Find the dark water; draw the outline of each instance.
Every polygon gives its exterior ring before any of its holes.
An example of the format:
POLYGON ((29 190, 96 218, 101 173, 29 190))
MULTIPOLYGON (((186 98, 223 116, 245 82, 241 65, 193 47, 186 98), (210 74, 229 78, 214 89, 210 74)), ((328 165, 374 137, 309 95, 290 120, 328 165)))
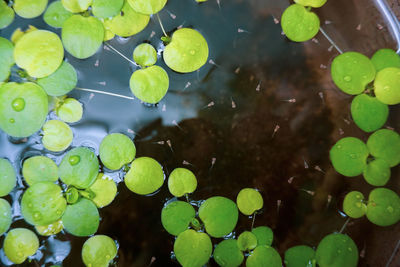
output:
MULTIPOLYGON (((351 122, 349 106, 351 98, 339 92, 329 79, 329 64, 337 53, 320 33, 314 41, 303 44, 290 43, 281 33, 280 25, 274 19, 279 17, 287 1, 239 0, 221 1, 220 8, 215 0, 199 5, 193 0, 170 0, 160 15, 167 31, 172 31, 180 25, 197 29, 206 37, 210 50, 210 62, 199 71, 191 74, 178 74, 169 70, 159 57, 158 64, 166 68, 170 77, 170 88, 166 97, 156 106, 146 106, 137 101, 74 90, 70 95, 79 99, 85 106, 84 120, 72 126, 75 135, 73 146, 89 146, 97 151, 102 138, 108 133, 121 132, 135 139, 137 155, 154 157, 162 164, 167 175, 176 167, 187 167, 196 174, 199 184, 191 199, 200 200, 219 195, 235 199, 238 192, 245 187, 254 187, 262 192, 265 204, 262 213, 257 215, 255 226, 266 225, 274 230, 274 245, 282 255, 287 248, 301 244, 316 246, 323 236, 341 229, 346 220, 340 213, 341 202, 347 191, 358 190, 367 195, 371 188, 360 178, 345 178, 333 172, 328 157, 329 148, 343 136, 355 136, 366 140, 367 136, 351 122)), ((165 185, 155 196, 145 197, 132 194, 122 182, 118 187, 119 194, 111 205, 100 210, 102 219, 98 233, 108 235, 118 241, 120 246, 116 266, 179 266, 171 256, 174 238, 164 231, 160 221, 160 214, 164 203, 171 197, 165 185)), ((384 21, 369 1, 343 1, 331 1, 319 11, 326 30, 344 50, 354 49, 369 55, 381 47, 396 47, 384 21)), ((104 48, 87 60, 78 60, 66 54, 68 61, 77 69, 79 77, 78 87, 95 89, 130 96, 129 79, 134 67, 110 49, 104 48)), ((355 240, 361 252, 360 266, 385 266, 400 236, 400 225, 383 228, 374 226, 364 219, 350 221, 344 231, 355 240)), ((44 256, 24 265, 29 266, 49 265, 63 259, 62 255, 71 247, 71 251, 64 261, 62 266, 82 266, 80 251, 85 238, 76 238, 66 234, 59 234, 48 240, 41 238, 44 256)), ((25 140, 12 140, 0 131, 0 157, 8 157, 19 171, 22 159, 43 152, 39 134, 25 140)), ((161 50, 161 29, 154 17, 146 30, 129 39, 114 39, 108 43, 130 58, 136 45, 147 40, 161 50)), ((9 37, 15 28, 31 24, 39 28, 49 28, 41 19, 27 20, 18 18, 9 28, 1 31, 1 36, 9 37)), ((234 235, 250 229, 252 219, 241 215, 234 235)), ((400 129, 399 108, 393 108, 387 126, 400 129)), ((392 177, 388 186, 399 193, 400 177, 398 167, 392 170, 392 177)), ((17 214, 12 227, 29 227, 17 214)), ((107 173, 117 180, 121 180, 124 173, 107 173)), ((59 163, 62 155, 47 154, 59 163)), ((400 266, 399 255, 390 266, 400 266)), ((21 192, 20 188, 13 195, 16 201, 21 192)), ((209 266, 216 265, 211 259, 209 266)))

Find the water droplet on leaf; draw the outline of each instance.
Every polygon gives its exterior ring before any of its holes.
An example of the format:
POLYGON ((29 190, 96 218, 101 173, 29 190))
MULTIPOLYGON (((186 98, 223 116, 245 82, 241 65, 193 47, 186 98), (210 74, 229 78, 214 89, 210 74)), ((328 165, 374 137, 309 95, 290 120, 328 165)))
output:
POLYGON ((23 110, 25 107, 25 103, 24 99, 20 98, 15 98, 17 99, 14 99, 12 103, 12 107, 15 111, 19 112, 23 110))

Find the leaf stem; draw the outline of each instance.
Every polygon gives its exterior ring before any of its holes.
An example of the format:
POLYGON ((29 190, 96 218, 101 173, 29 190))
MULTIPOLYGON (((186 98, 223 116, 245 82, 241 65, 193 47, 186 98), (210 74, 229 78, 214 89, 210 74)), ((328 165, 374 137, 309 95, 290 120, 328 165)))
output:
POLYGON ((163 33, 165 37, 169 38, 169 37, 166 32, 164 28, 158 13, 156 15, 161 28, 163 33))
POLYGON ((123 58, 132 64, 136 66, 138 66, 138 64, 137 64, 133 61, 131 60, 115 48, 108 43, 106 42, 104 42, 104 44, 115 52, 123 58))
POLYGON ((253 230, 255 222, 256 214, 258 212, 255 211, 253 215, 252 223, 251 228, 251 230, 253 230))
POLYGON ((343 232, 345 229, 350 220, 350 216, 345 222, 341 229, 339 233, 343 233, 343 232))
POLYGON ((323 29, 324 28, 320 27, 320 31, 332 46, 341 54, 343 54, 343 49, 342 51, 339 47, 331 38, 323 29))
POLYGON ((83 91, 91 92, 96 93, 112 96, 126 99, 134 100, 136 98, 132 97, 126 96, 118 94, 108 92, 104 91, 91 89, 85 88, 76 87, 75 89, 83 91))

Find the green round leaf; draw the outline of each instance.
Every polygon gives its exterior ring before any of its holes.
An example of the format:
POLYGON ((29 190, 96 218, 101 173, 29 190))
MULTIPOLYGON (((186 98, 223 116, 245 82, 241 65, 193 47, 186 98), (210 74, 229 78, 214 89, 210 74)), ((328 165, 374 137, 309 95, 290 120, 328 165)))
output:
POLYGON ((148 25, 150 18, 148 15, 145 15, 135 12, 126 0, 119 15, 117 15, 110 19, 105 20, 104 22, 107 26, 113 33, 122 37, 128 37, 136 34, 140 32, 148 25))
POLYGON ((85 265, 89 267, 94 266, 108 266, 111 260, 113 260, 117 254, 117 247, 113 239, 105 235, 96 235, 89 238, 84 244, 82 248, 82 259, 85 265))
POLYGON ((190 223, 195 217, 196 213, 192 205, 186 202, 180 201, 173 201, 165 206, 162 210, 161 215, 161 220, 162 224, 165 229, 169 234, 177 236, 181 233, 188 229, 190 223))
POLYGON ((164 181, 164 174, 161 165, 155 160, 151 158, 147 157, 141 157, 136 159, 132 162, 131 167, 125 177, 125 183, 129 190, 137 194, 144 195, 153 193, 159 189, 163 185, 164 181))
POLYGON ((395 105, 400 103, 400 68, 394 68, 386 68, 378 72, 375 79, 374 84, 375 89, 374 90, 376 96, 378 100, 385 104, 391 105, 395 105))
POLYGON ((357 52, 345 52, 334 59, 331 66, 331 72, 332 78, 337 87, 344 92, 348 94, 355 95, 362 93, 365 90, 366 86, 374 80, 376 72, 374 66, 369 58, 357 52))
POLYGON ((65 230, 69 233, 75 236, 80 236, 80 237, 92 235, 96 233, 99 225, 99 213, 95 204, 90 200, 84 198, 80 198, 80 199, 76 204, 68 205, 64 214, 62 217, 62 220, 65 230))
POLYGON ((205 226, 206 231, 210 236, 218 238, 222 237, 228 234, 233 231, 236 226, 238 218, 238 209, 235 203, 231 200, 224 197, 216 196, 210 198, 203 202, 199 209, 199 217, 203 222, 205 226))
POLYGON ((57 221, 47 225, 41 226, 35 226, 35 228, 38 234, 44 236, 50 236, 55 235, 61 232, 64 228, 61 220, 57 220, 57 221))
POLYGON ((14 0, 13 8, 14 8, 15 13, 17 13, 20 17, 28 19, 37 17, 41 15, 45 10, 47 6, 48 2, 48 0, 14 0))
POLYGON ((7 232, 11 224, 12 220, 12 210, 10 204, 5 200, 1 198, 0 199, 0 215, 1 213, 0 220, 0 236, 7 232))
POLYGON ((358 251, 357 247, 354 242, 349 236, 343 234, 335 233, 326 236, 321 240, 317 248, 316 253, 316 258, 317 262, 320 267, 356 267, 358 262, 358 251))
POLYGON ((58 167, 55 162, 51 159, 47 157, 43 156, 35 156, 29 158, 24 161, 22 169, 22 174, 27 184, 31 186, 36 183, 41 182, 54 182, 58 180, 58 167))
POLYGON ((298 4, 300 4, 304 6, 316 8, 322 7, 327 1, 328 0, 293 0, 298 4))
POLYGON ((257 242, 257 238, 252 232, 246 231, 245 231, 239 235, 237 242, 238 242, 237 244, 240 250, 243 251, 248 251, 252 250, 257 247, 258 241, 257 242))
POLYGON ((162 67, 156 66, 153 66, 143 69, 136 70, 132 75, 130 81, 130 88, 133 94, 139 99, 144 102, 152 104, 158 103, 165 95, 167 93, 169 86, 169 78, 167 73, 162 67))
POLYGON ((8 40, 2 37, 0 37, 0 82, 2 82, 8 79, 10 75, 10 69, 15 62, 14 61, 13 53, 14 47, 12 43, 8 40))
POLYGON ((10 25, 13 21, 15 16, 14 10, 10 7, 7 4, 4 0, 1 0, 0 3, 0 29, 3 29, 10 25))
POLYGON ((117 186, 115 182, 109 177, 103 174, 99 174, 99 175, 96 181, 89 188, 93 193, 94 191, 95 196, 92 200, 96 205, 99 209, 108 205, 113 201, 116 196, 117 192, 117 186))
POLYGON ((0 158, 0 197, 6 196, 7 195, 13 190, 16 185, 16 179, 17 181, 16 174, 14 168, 8 160, 3 158, 0 158))
POLYGON ((28 188, 25 192, 22 197, 21 204, 21 211, 24 218, 29 224, 36 225, 46 225, 54 222, 58 220, 63 214, 66 208, 67 203, 63 196, 61 188, 57 185, 51 182, 39 182, 41 183, 36 183, 28 188))
POLYGON ((390 49, 380 49, 372 56, 371 60, 374 65, 377 72, 386 68, 391 67, 400 68, 400 57, 394 50, 390 49))
POLYGON ((174 244, 174 252, 176 257, 178 261, 182 266, 189 267, 200 267, 204 265, 208 262, 212 252, 212 244, 210 239, 208 235, 204 233, 197 232, 191 229, 189 229, 179 234, 174 244))
POLYGON ((4 241, 3 249, 5 254, 9 260, 16 264, 20 264, 24 262, 28 257, 34 255, 37 251, 39 247, 39 241, 35 233, 30 230, 23 228, 17 228, 10 230, 6 237, 4 241))
POLYGON ((58 152, 63 151, 69 147, 73 139, 73 135, 72 131, 69 126, 65 123, 61 121, 57 120, 49 120, 44 124, 43 129, 43 135, 42 142, 45 148, 49 150, 54 152, 58 152))
POLYGON ((118 170, 126 164, 130 163, 134 158, 136 154, 136 149, 134 144, 132 140, 127 136, 123 134, 118 133, 114 133, 106 136, 101 142, 99 152, 100 158, 102 162, 108 169, 113 170, 118 170))
POLYGON ((264 245, 267 246, 271 246, 271 245, 273 241, 273 232, 270 227, 264 226, 260 226, 252 229, 252 233, 256 236, 258 246, 264 245))
POLYGON ((197 186, 197 180, 194 174, 189 170, 185 168, 175 168, 171 173, 168 180, 168 187, 171 194, 177 197, 180 197, 186 194, 188 194, 192 193, 196 190, 197 186))
POLYGON ((59 174, 60 178, 65 184, 69 185, 74 186, 80 189, 85 189, 91 186, 95 181, 99 172, 99 162, 95 154, 89 149, 85 147, 79 147, 71 150, 65 155, 61 162, 59 166, 59 174))
POLYGON ((43 17, 44 21, 49 25, 56 28, 61 28, 63 24, 67 19, 73 15, 74 14, 70 12, 65 9, 60 0, 51 3, 48 7, 43 17))
POLYGON ((367 182, 368 183, 374 186, 383 186, 389 181, 391 174, 390 167, 388 163, 385 160, 381 159, 376 159, 370 162, 369 162, 366 168, 363 173, 364 178, 367 182))
POLYGON ((159 12, 164 7, 167 2, 167 0, 127 0, 127 1, 134 10, 139 13, 149 15, 155 14, 159 12))
POLYGON ((284 261, 286 267, 314 267, 315 265, 315 252, 312 248, 308 246, 301 245, 299 246, 295 246, 290 248, 285 252, 284 261))
POLYGON ((400 219, 400 199, 398 195, 393 191, 389 189, 383 188, 376 188, 370 192, 368 202, 366 215, 369 221, 377 225, 382 226, 389 226, 397 223, 400 219))
POLYGON ((369 96, 365 94, 360 94, 353 99, 351 106, 351 114, 354 121, 357 126, 361 129, 366 132, 372 132, 377 130, 381 128, 385 123, 388 117, 389 113, 389 109, 387 105, 382 103, 374 97, 369 96))
POLYGON ((124 2, 124 0, 111 0, 113 1, 107 0, 93 0, 92 9, 93 15, 99 18, 108 18, 116 16, 121 10, 123 6, 124 2))
POLYGON ((330 153, 330 159, 336 171, 341 174, 345 176, 351 177, 359 175, 363 172, 366 167, 367 163, 367 159, 369 152, 367 146, 360 140, 356 138, 352 137, 345 137, 340 140, 331 148, 330 153))
POLYGON ((359 218, 365 215, 367 208, 366 204, 364 202, 364 197, 362 193, 357 191, 352 191, 347 194, 344 199, 343 204, 343 210, 349 217, 354 218, 359 218))
POLYGON ((368 139, 367 144, 370 154, 376 158, 383 159, 388 163, 390 167, 394 167, 400 163, 400 135, 396 132, 391 130, 385 129, 381 129, 372 134, 368 139))
POLYGON ((0 128, 9 135, 16 137, 27 137, 40 130, 45 121, 48 111, 48 102, 47 95, 41 87, 33 83, 25 83, 21 84, 15 83, 5 83, 0 86, 0 128))
POLYGON ((88 17, 84 17, 80 15, 73 15, 65 21, 62 27, 62 41, 66 50, 73 56, 79 59, 83 59, 88 58, 95 54, 102 44, 104 37, 104 28, 102 22, 98 19, 92 16, 88 17))
POLYGON ((135 48, 133 53, 133 57, 134 61, 142 67, 146 67, 151 66, 155 64, 157 60, 157 52, 154 47, 150 44, 146 43, 142 43, 135 48))
POLYGON ((237 205, 241 213, 245 215, 250 215, 252 214, 263 207, 263 199, 261 195, 257 190, 250 188, 243 188, 239 193, 236 200, 237 205))
POLYGON ((35 30, 24 34, 17 42, 15 45, 14 54, 14 58, 17 65, 21 68, 25 69, 30 76, 37 78, 42 78, 48 76, 56 71, 63 62, 64 53, 64 49, 61 41, 57 34, 46 30, 35 30))
POLYGON ((216 262, 219 266, 228 267, 236 267, 241 265, 244 259, 243 252, 239 249, 237 240, 233 239, 222 240, 214 249, 213 257, 216 262))
POLYGON ((65 9, 73 13, 78 13, 86 11, 92 3, 92 0, 61 0, 63 5, 65 9))
POLYGON ((262 267, 266 266, 273 267, 281 267, 282 265, 282 261, 280 256, 278 252, 273 248, 269 246, 258 246, 251 252, 246 261, 246 267, 262 267))
POLYGON ((303 42, 307 41, 311 39, 318 33, 320 26, 320 21, 317 15, 312 12, 307 10, 304 6, 297 4, 292 4, 284 11, 282 15, 281 22, 282 29, 286 36, 291 40, 297 42, 303 42))
POLYGON ((68 62, 64 61, 58 69, 52 74, 47 77, 38 79, 37 82, 46 92, 49 96, 61 96, 66 94, 73 90, 77 84, 77 75, 76 71, 72 65, 68 62))
POLYGON ((81 103, 75 99, 73 98, 66 98, 62 103, 56 110, 56 113, 59 118, 64 121, 68 123, 73 123, 77 122, 82 119, 83 113, 83 108, 81 103))

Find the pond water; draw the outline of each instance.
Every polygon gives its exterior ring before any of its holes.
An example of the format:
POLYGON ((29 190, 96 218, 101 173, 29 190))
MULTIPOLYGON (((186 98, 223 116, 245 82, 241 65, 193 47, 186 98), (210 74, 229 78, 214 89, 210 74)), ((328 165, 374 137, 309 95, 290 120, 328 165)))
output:
MULTIPOLYGON (((346 192, 357 189, 367 195, 371 189, 361 177, 344 178, 332 169, 328 155, 330 147, 341 137, 354 136, 366 140, 367 136, 351 121, 349 105, 352 98, 340 92, 333 84, 329 75, 329 64, 338 53, 320 32, 315 39, 304 44, 290 42, 282 35, 279 21, 280 15, 289 2, 272 0, 251 0, 209 1, 199 5, 193 0, 169 0, 160 17, 168 33, 180 26, 192 27, 200 31, 208 41, 210 52, 209 62, 197 72, 190 74, 178 74, 168 69, 159 54, 158 65, 166 68, 170 77, 170 88, 165 98, 155 106, 146 106, 139 101, 75 89, 70 95, 84 103, 84 118, 72 127, 75 136, 72 146, 89 146, 97 152, 101 140, 109 133, 120 132, 134 138, 138 156, 151 156, 161 163, 167 176, 175 167, 187 167, 195 173, 200 184, 191 199, 202 200, 218 195, 233 199, 244 186, 260 189, 264 198, 264 209, 256 217, 255 226, 267 225, 274 230, 274 245, 282 255, 287 248, 302 244, 316 246, 323 236, 341 229, 347 219, 340 214, 341 203, 346 192)), ((156 195, 146 197, 133 194, 122 182, 118 186, 119 194, 111 205, 100 210, 101 221, 98 233, 108 235, 119 242, 117 266, 179 266, 171 254, 174 240, 162 227, 160 217, 162 206, 171 197, 165 184, 156 195)), ((386 23, 371 1, 364 0, 344 1, 331 1, 318 12, 324 29, 344 51, 354 50, 371 55, 377 49, 385 47, 396 49, 396 45, 386 23)), ((129 39, 115 38, 89 59, 78 60, 66 53, 66 59, 78 70, 79 88, 105 91, 131 97, 129 78, 136 67, 116 53, 112 47, 130 59, 136 45, 146 40, 162 51, 161 29, 154 16, 145 30, 129 39)), ((400 224, 384 228, 375 226, 364 219, 350 221, 343 231, 353 238, 361 251, 360 266, 385 266, 400 238, 400 224)), ((84 238, 77 238, 67 234, 59 234, 47 240, 42 238, 42 254, 23 266, 46 266, 63 261, 63 266, 83 266, 80 254, 84 238)), ((25 140, 14 140, 0 132, 0 156, 10 159, 20 174, 22 160, 32 155, 45 154, 60 163, 63 154, 52 154, 44 150, 39 133, 25 140)), ((1 36, 8 38, 17 27, 26 28, 29 24, 61 33, 46 25, 41 18, 30 20, 17 18, 11 26, 0 32, 1 36)), ((22 181, 12 194, 15 216, 12 227, 31 227, 24 222, 18 210, 18 201, 23 189, 22 181)), ((392 177, 388 187, 400 193, 400 174, 398 166, 392 170, 392 177)), ((391 111, 387 126, 399 130, 399 108, 395 106, 391 111)), ((251 228, 252 219, 241 215, 234 235, 251 228)), ((118 181, 122 180, 123 172, 105 172, 118 181)), ((398 252, 390 266, 399 266, 400 258, 398 252)), ((7 264, 1 251, 0 256, 3 264, 7 264)), ((211 259, 209 266, 217 266, 211 259)))

